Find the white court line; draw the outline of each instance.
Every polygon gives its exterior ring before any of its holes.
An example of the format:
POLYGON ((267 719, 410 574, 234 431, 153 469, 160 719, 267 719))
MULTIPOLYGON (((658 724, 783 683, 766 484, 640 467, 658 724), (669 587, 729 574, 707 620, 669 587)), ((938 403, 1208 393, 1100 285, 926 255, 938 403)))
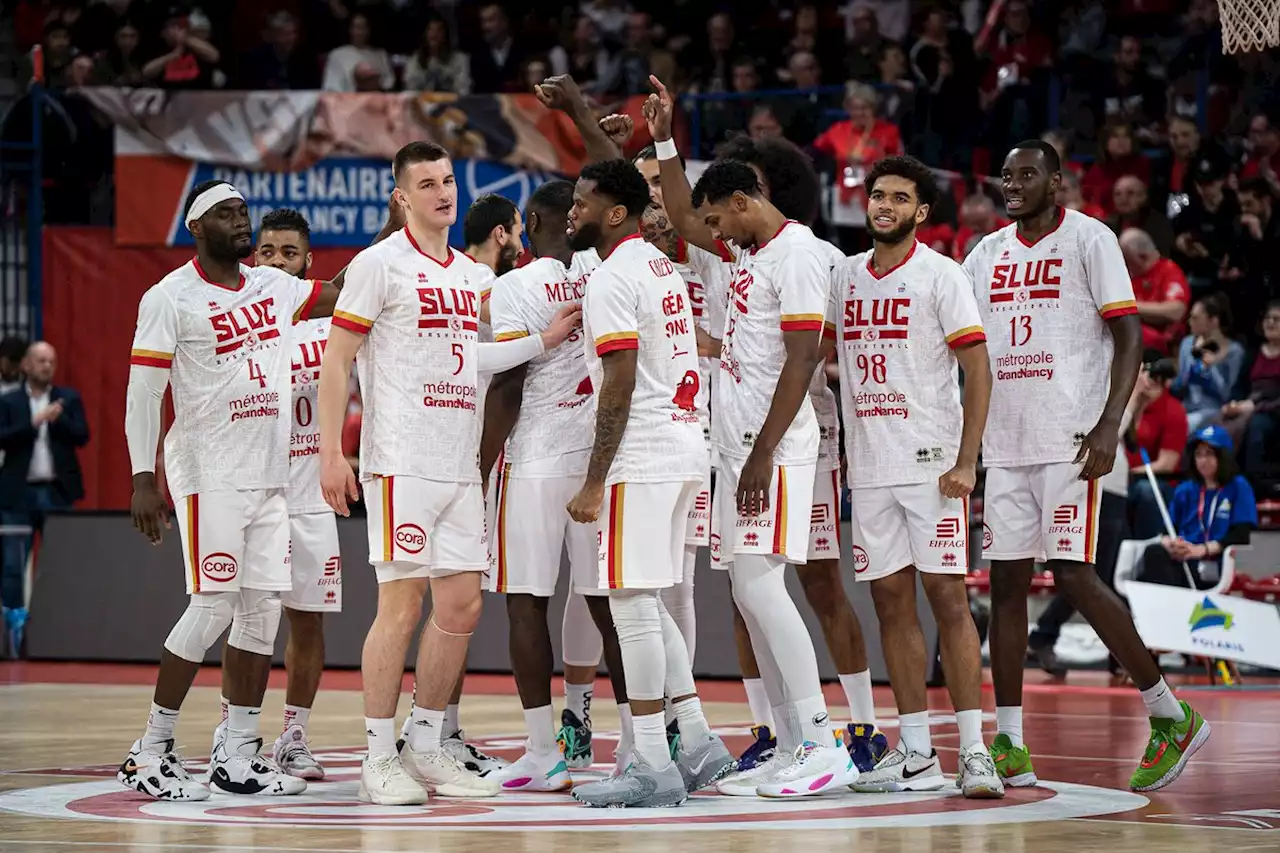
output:
MULTIPOLYGON (((1085 822, 1110 825, 1114 827, 1118 825, 1130 827, 1138 826, 1147 827, 1159 826, 1181 831, 1194 830, 1209 832, 1223 831, 1252 833, 1267 832, 1275 832, 1270 828, 1259 828, 1240 826, 1210 826, 1189 822, 1181 823, 1173 821, 1164 822, 1151 820, 1143 821, 1116 821, 1099 818, 1078 817, 1067 818, 1059 822, 1085 822)), ((1257 845, 1241 845, 1233 841, 1231 847, 1233 853, 1237 851, 1263 849, 1275 851, 1276 847, 1273 841, 1257 845)))
POLYGON ((250 848, 242 844, 233 846, 177 842, 158 843, 150 842, 63 841, 30 839, 21 841, 0 839, 0 848, 13 847, 28 849, 35 846, 106 849, 139 849, 144 848, 177 849, 188 851, 215 851, 219 853, 243 853, 247 850, 251 850, 255 853, 262 851, 275 851, 275 853, 405 853, 406 848, 394 850, 379 850, 367 847, 350 848, 290 847, 264 845, 255 842, 250 848))

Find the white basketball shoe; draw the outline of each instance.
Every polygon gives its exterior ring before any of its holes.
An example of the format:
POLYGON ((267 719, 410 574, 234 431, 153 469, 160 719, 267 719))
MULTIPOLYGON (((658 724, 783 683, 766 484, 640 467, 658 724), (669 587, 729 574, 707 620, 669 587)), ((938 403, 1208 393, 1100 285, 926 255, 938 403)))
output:
POLYGON ((325 776, 325 769, 310 752, 304 728, 297 725, 289 725, 273 744, 272 754, 275 761, 285 773, 298 778, 311 781, 323 780, 325 776))
POLYGON ((470 771, 452 755, 442 748, 436 751, 419 753, 407 744, 400 754, 401 760, 407 773, 416 780, 433 795, 449 798, 479 798, 496 796, 500 790, 499 784, 492 779, 480 776, 470 771))
POLYGON ((903 752, 901 746, 889 750, 871 771, 862 774, 852 788, 859 793, 874 793, 939 790, 947 784, 947 780, 943 775, 936 751, 927 756, 916 752, 903 752))
POLYGON ((224 725, 219 725, 215 731, 214 747, 211 755, 208 779, 210 788, 223 793, 252 796, 289 796, 299 794, 306 790, 306 782, 283 772, 273 759, 259 754, 263 744, 261 737, 232 742, 224 725))
POLYGON ((857 781, 859 775, 852 757, 846 749, 838 743, 833 746, 823 746, 811 741, 805 741, 796 750, 789 764, 761 782, 756 792, 759 796, 771 798, 788 798, 818 795, 837 790, 844 790, 857 781))
POLYGON ((372 756, 367 756, 362 763, 358 798, 363 802, 386 806, 426 804, 430 793, 406 771, 398 754, 372 756))
POLYGON ((503 791, 551 792, 568 790, 572 783, 565 758, 560 751, 541 753, 526 751, 517 761, 493 772, 483 778, 497 782, 503 791))
POLYGON ((210 793, 208 788, 190 776, 175 753, 173 740, 166 741, 163 752, 159 754, 143 750, 141 740, 134 743, 127 757, 117 772, 117 780, 126 787, 160 800, 183 801, 202 801, 209 799, 210 793))

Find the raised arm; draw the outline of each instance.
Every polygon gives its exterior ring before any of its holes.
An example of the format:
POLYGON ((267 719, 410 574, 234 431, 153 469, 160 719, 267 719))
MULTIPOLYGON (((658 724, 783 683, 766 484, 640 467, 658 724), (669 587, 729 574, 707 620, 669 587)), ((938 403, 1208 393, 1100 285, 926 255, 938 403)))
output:
POLYGON ((725 249, 693 209, 691 198, 692 190, 672 137, 674 102, 666 87, 652 74, 649 80, 658 92, 649 96, 643 107, 643 113, 657 152, 664 205, 671 224, 686 241, 716 255, 723 255, 725 249))
POLYGON ((535 87, 535 93, 541 103, 548 108, 565 113, 573 122, 582 137, 588 164, 622 157, 621 149, 601 126, 578 86, 569 74, 548 77, 543 83, 535 87))

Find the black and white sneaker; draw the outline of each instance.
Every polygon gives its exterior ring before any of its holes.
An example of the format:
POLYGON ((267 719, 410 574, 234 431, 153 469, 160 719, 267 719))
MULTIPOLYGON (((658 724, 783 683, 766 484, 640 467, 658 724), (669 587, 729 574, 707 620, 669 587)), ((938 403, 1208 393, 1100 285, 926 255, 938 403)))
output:
POLYGON ((126 787, 159 800, 182 801, 201 801, 209 799, 210 793, 208 788, 190 776, 183 766, 180 759, 173 751, 174 740, 166 741, 163 753, 158 754, 142 750, 142 740, 134 742, 129 754, 117 772, 117 780, 126 787))
POLYGON ((466 742, 463 730, 459 729, 442 741, 442 749, 471 772, 480 777, 484 777, 497 770, 507 767, 509 762, 497 757, 488 755, 474 745, 466 742))
POLYGON ((287 796, 299 794, 306 790, 307 784, 305 780, 288 775, 270 758, 259 754, 263 744, 261 737, 236 743, 225 736, 215 739, 215 748, 210 760, 209 783, 211 789, 223 793, 250 796, 287 796))

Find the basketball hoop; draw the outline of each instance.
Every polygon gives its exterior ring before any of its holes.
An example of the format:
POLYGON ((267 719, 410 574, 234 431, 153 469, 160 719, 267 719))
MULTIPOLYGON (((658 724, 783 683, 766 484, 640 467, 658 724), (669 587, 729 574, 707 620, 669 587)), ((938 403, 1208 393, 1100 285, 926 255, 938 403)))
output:
POLYGON ((1280 45, 1280 0, 1218 0, 1222 32, 1223 52, 1229 54, 1263 50, 1280 45))

